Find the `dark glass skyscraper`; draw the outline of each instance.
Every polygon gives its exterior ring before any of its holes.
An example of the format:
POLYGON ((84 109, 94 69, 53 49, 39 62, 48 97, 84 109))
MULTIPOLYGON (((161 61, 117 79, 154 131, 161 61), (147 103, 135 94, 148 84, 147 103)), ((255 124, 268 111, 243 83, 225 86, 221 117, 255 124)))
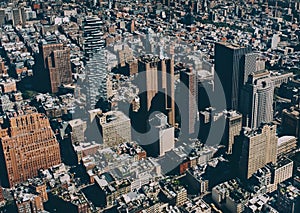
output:
POLYGON ((215 43, 215 70, 216 70, 215 74, 217 74, 221 81, 224 91, 226 98, 227 105, 227 109, 232 109, 237 110, 238 106, 239 92, 244 80, 244 74, 245 70, 244 65, 244 56, 252 51, 251 46, 245 47, 233 44, 225 43, 215 43))

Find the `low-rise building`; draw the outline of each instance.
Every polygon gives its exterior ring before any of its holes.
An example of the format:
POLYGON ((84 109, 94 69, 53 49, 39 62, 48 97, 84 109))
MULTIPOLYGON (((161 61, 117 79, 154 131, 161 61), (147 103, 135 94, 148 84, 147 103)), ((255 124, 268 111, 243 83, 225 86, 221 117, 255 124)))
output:
POLYGON ((131 125, 130 120, 123 112, 119 111, 108 111, 110 112, 99 114, 97 115, 100 131, 102 136, 103 144, 106 147, 110 147, 115 146, 124 142, 130 142, 131 140, 131 125))
POLYGON ((283 136, 279 138, 278 137, 277 153, 277 157, 280 157, 288 154, 296 150, 297 148, 297 138, 294 136, 283 136))
POLYGON ((290 183, 283 183, 279 184, 277 192, 278 197, 277 202, 277 207, 280 213, 281 212, 292 213, 296 213, 300 211, 300 190, 294 186, 290 183))
POLYGON ((196 198, 192 200, 188 200, 181 208, 181 209, 183 213, 194 213, 198 212, 205 213, 211 213, 212 211, 212 210, 209 204, 207 204, 204 200, 199 197, 196 198))
POLYGON ((244 189, 239 180, 235 179, 232 179, 232 180, 222 183, 212 188, 212 197, 213 201, 217 204, 218 207, 227 209, 231 212, 236 213, 241 213, 244 211, 245 205, 248 201, 250 197, 250 193, 244 189))

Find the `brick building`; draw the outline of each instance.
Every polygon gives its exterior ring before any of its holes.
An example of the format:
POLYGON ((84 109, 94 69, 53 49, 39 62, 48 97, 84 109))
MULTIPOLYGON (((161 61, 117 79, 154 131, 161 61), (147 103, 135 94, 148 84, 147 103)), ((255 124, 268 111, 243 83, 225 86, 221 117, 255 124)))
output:
POLYGON ((53 93, 57 93, 59 87, 63 84, 68 84, 72 83, 72 74, 70 56, 70 49, 65 47, 64 47, 62 43, 39 43, 39 56, 36 71, 37 80, 43 82, 43 84, 39 85, 41 90, 53 93), (48 82, 46 85, 44 82, 48 82))
POLYGON ((1 167, 2 175, 3 184, 11 187, 16 184, 38 175, 38 169, 45 169, 61 163, 61 161, 59 145, 51 128, 48 118, 43 114, 38 113, 33 110, 27 111, 12 112, 6 116, 8 116, 7 123, 9 127, 1 129, 0 150, 1 167))

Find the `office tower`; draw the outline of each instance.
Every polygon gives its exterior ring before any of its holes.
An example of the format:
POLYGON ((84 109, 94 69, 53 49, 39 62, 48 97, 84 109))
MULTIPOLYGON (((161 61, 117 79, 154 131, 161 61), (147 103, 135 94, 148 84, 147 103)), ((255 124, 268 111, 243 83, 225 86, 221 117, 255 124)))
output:
POLYGON ((38 113, 29 108, 28 110, 13 112, 8 114, 8 127, 1 130, 2 136, 0 140, 1 144, 0 159, 3 160, 1 169, 4 182, 2 183, 12 187, 18 183, 25 181, 38 175, 38 170, 42 169, 46 169, 61 163, 59 143, 58 143, 50 125, 48 118, 43 114, 38 113))
POLYGON ((245 117, 244 121, 247 126, 254 129, 259 127, 263 123, 270 123, 273 119, 273 93, 274 87, 270 77, 270 73, 267 71, 257 71, 259 72, 252 73, 249 77, 248 81, 242 90, 241 95, 240 111, 245 117))
POLYGON ((243 57, 248 53, 252 51, 250 46, 244 47, 238 45, 226 43, 215 43, 215 65, 216 73, 221 81, 224 91, 226 97, 227 107, 229 109, 238 110, 239 91, 243 82, 244 74, 243 57))
POLYGON ((105 42, 103 38, 103 33, 102 26, 103 28, 103 23, 99 17, 95 16, 89 16, 84 19, 83 26, 83 31, 84 43, 83 48, 87 57, 91 56, 94 53, 100 50, 105 46, 105 42))
POLYGON ((249 179, 257 170, 263 167, 268 163, 272 163, 275 164, 277 159, 277 143, 278 139, 276 135, 276 125, 272 124, 267 124, 256 130, 252 130, 248 128, 245 128, 244 131, 240 137, 242 144, 242 150, 239 165, 239 169, 241 177, 249 179))
POLYGON ((110 111, 106 113, 102 113, 97 115, 97 119, 99 126, 100 132, 102 136, 103 144, 106 147, 110 147, 118 145, 124 142, 131 142, 131 125, 130 120, 123 112, 119 111, 110 111))
POLYGON ((265 66, 265 60, 263 58, 259 57, 258 57, 256 61, 256 71, 259 71, 267 69, 265 68, 266 64, 265 66))
MULTIPOLYGON (((159 92, 163 92, 164 98, 164 102, 162 106, 163 110, 166 110, 168 115, 168 123, 173 126, 175 125, 175 113, 174 90, 175 83, 174 74, 174 60, 165 58, 161 60, 159 57, 150 55, 140 56, 139 63, 139 73, 143 72, 141 75, 143 76, 140 82, 138 82, 141 89, 140 90, 145 92, 146 97, 141 98, 141 105, 145 105, 147 111, 150 111, 151 107, 153 107, 152 102, 154 98, 159 92)), ((161 106, 159 102, 159 108, 161 106)))
POLYGON ((5 18, 6 14, 5 16, 5 10, 4 9, 0 9, 0 26, 3 26, 5 23, 5 18))
POLYGON ((282 133, 286 135, 291 135, 297 137, 299 141, 300 135, 300 108, 296 106, 297 107, 292 107, 289 109, 284 109, 282 112, 282 133))
POLYGON ((150 146, 148 147, 149 151, 149 154, 155 156, 161 156, 165 155, 166 152, 171 150, 174 149, 174 127, 172 127, 168 124, 167 120, 167 116, 162 113, 156 113, 152 119, 150 119, 150 123, 152 126, 150 131, 150 135, 147 136, 148 142, 153 144, 149 144, 150 146))
POLYGON ((225 122, 226 122, 225 130, 223 138, 224 138, 227 149, 227 153, 232 155, 234 142, 235 141, 235 137, 240 135, 242 128, 242 115, 236 111, 224 111, 225 122))
POLYGON ((257 71, 257 63, 258 54, 256 53, 247 53, 249 54, 245 54, 245 55, 242 59, 242 63, 244 68, 243 79, 243 85, 247 83, 249 75, 257 71))
POLYGON ((70 49, 65 47, 64 47, 62 43, 39 43, 39 58, 36 70, 37 81, 41 83, 40 87, 41 90, 53 93, 58 93, 59 87, 64 84, 68 84, 72 83, 72 75, 70 57, 70 49))
POLYGON ((181 111, 181 129, 183 133, 188 135, 196 133, 195 132, 195 127, 197 119, 198 114, 197 116, 198 111, 197 104, 198 88, 197 75, 195 71, 194 72, 192 68, 188 68, 180 72, 180 80, 185 88, 186 89, 182 89, 180 93, 180 97, 178 101, 182 103, 180 105, 182 109, 187 111, 181 111))
POLYGON ((112 91, 111 79, 109 75, 108 74, 108 66, 106 60, 105 50, 101 48, 90 57, 86 62, 85 68, 86 72, 86 83, 85 83, 87 94, 87 108, 89 109, 93 109, 95 108, 97 103, 100 99, 100 97, 103 101, 107 101, 107 100, 111 95, 112 97, 112 91))

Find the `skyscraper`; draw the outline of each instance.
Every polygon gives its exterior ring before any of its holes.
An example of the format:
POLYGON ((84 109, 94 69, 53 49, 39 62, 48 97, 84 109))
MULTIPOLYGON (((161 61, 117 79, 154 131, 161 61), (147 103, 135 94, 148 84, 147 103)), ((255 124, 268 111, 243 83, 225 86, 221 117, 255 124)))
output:
POLYGON ((43 91, 54 93, 58 92, 59 87, 63 84, 67 84, 72 83, 72 75, 70 57, 70 49, 65 47, 64 47, 62 43, 39 43, 39 50, 38 67, 36 70, 36 74, 39 81, 44 82, 40 86, 43 91))
POLYGON ((159 92, 163 92, 164 98, 164 103, 162 104, 162 108, 167 111, 168 117, 168 123, 173 126, 175 125, 175 113, 174 88, 175 84, 174 73, 174 60, 165 58, 161 59, 159 57, 150 55, 144 55, 139 60, 139 73, 144 72, 140 75, 143 75, 139 86, 142 88, 141 91, 145 91, 145 95, 146 95, 145 99, 141 100, 141 104, 144 104, 146 106, 146 110, 149 111, 153 106, 152 102, 154 98, 159 92))
POLYGON ((171 150, 174 149, 174 127, 172 127, 168 124, 167 120, 167 116, 162 113, 158 113, 154 115, 154 116, 150 121, 150 122, 154 129, 151 129, 150 135, 148 135, 148 141, 153 143, 149 146, 149 154, 155 156, 161 156, 165 155, 166 152, 171 150))
POLYGON ((300 139, 300 107, 295 106, 288 109, 284 109, 282 112, 282 124, 283 130, 282 128, 283 134, 290 135, 294 136, 298 138, 298 142, 300 139))
POLYGON ((98 51, 102 48, 104 47, 105 43, 104 39, 102 38, 103 36, 103 29, 102 31, 103 24, 101 20, 101 19, 96 16, 89 16, 85 18, 83 23, 83 27, 84 35, 83 33, 84 41, 84 45, 83 47, 85 52, 87 56, 89 56, 98 51))
POLYGON ((229 111, 225 110, 221 112, 216 112, 214 108, 208 108, 204 111, 200 111, 200 130, 199 139, 203 142, 207 141, 208 135, 209 137, 210 130, 213 126, 220 131, 224 128, 221 144, 226 146, 227 150, 227 154, 233 154, 233 148, 235 140, 236 137, 240 135, 242 128, 242 115, 236 111, 231 110, 229 111))
POLYGON ((198 87, 197 76, 196 72, 191 69, 193 68, 188 68, 180 72, 180 81, 183 83, 186 88, 181 91, 180 96, 181 96, 179 101, 183 101, 182 102, 181 108, 186 110, 188 111, 182 112, 181 113, 181 128, 183 133, 188 135, 191 134, 195 133, 195 126, 197 119, 197 115, 198 111, 197 104, 198 87), (185 114, 183 117, 183 113, 185 114))
POLYGON ((106 61, 107 57, 106 52, 104 48, 105 44, 105 40, 103 38, 103 23, 99 17, 95 16, 89 16, 84 19, 83 24, 83 29, 84 33, 83 35, 84 41, 83 48, 85 53, 86 61, 86 80, 87 104, 87 109, 94 109, 97 103, 101 97, 105 102, 107 99, 110 95, 108 94, 110 90, 110 83, 108 73, 108 65, 106 61))
POLYGON ((248 53, 252 52, 251 46, 245 47, 233 44, 225 43, 215 43, 215 67, 216 71, 215 74, 217 74, 222 84, 226 98, 227 105, 227 109, 238 110, 238 105, 239 93, 242 83, 243 83, 244 73, 243 57, 248 53))
POLYGON ((5 23, 6 15, 5 14, 5 10, 4 9, 0 9, 0 26, 3 26, 5 23))
POLYGON ((226 125, 223 139, 224 138, 227 148, 227 152, 228 154, 232 154, 233 150, 233 147, 236 135, 237 136, 239 136, 242 129, 242 115, 235 111, 225 111, 224 113, 226 125))
POLYGON ((38 169, 46 169, 61 163, 59 143, 58 143, 50 125, 48 118, 43 114, 38 113, 30 108, 25 110, 6 114, 8 117, 7 124, 8 122, 8 128, 2 129, 1 132, 0 146, 1 172, 3 183, 11 187, 18 183, 25 181, 38 175, 38 169))
POLYGON ((266 164, 271 162, 275 164, 277 159, 277 143, 278 139, 276 135, 276 125, 272 124, 266 124, 257 130, 245 129, 241 136, 242 148, 241 156, 239 164, 239 168, 241 176, 248 179, 259 169, 265 166, 266 164))
POLYGON ((105 102, 111 95, 111 93, 110 93, 112 85, 110 83, 110 77, 108 74, 108 67, 106 61, 105 49, 101 48, 97 52, 93 53, 86 62, 86 68, 85 66, 86 74, 86 84, 85 84, 87 92, 87 108, 89 109, 93 109, 95 108, 97 103, 100 99, 101 97, 105 102))
POLYGON ((257 53, 247 53, 249 54, 245 54, 244 58, 243 56, 243 61, 242 61, 244 69, 243 78, 243 85, 247 83, 249 75, 257 71, 256 62, 258 57, 257 53))
POLYGON ((259 127, 263 123, 270 123, 273 119, 273 93, 274 87, 270 77, 270 73, 267 71, 257 71, 259 72, 252 73, 249 77, 248 81, 242 90, 241 94, 241 98, 240 111, 244 116, 245 125, 249 127, 254 129, 259 127))

